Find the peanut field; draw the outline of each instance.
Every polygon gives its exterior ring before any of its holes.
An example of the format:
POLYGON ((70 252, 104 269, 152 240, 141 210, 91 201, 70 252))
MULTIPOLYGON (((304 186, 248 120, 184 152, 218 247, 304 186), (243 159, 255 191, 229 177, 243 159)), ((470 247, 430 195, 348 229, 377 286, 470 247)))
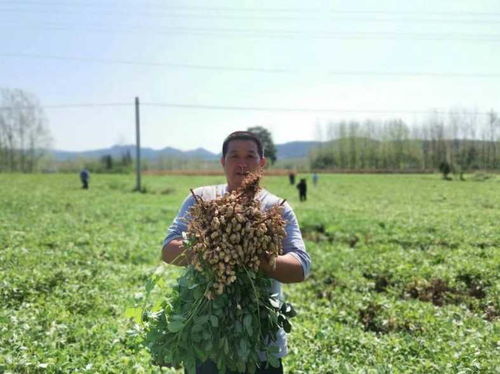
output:
MULTIPOLYGON (((289 340, 289 354, 284 360, 285 373, 500 373, 500 176, 468 175, 466 181, 445 181, 438 175, 322 175, 317 186, 313 186, 309 175, 298 175, 308 179, 308 201, 299 202, 297 189, 289 184, 287 177, 264 177, 263 186, 292 204, 313 262, 311 277, 306 282, 283 286, 288 300, 297 310, 289 340)), ((183 373, 182 369, 152 367, 147 352, 140 347, 141 333, 130 311, 144 302, 145 286, 160 262, 160 248, 168 227, 189 189, 202 185, 224 183, 224 176, 143 176, 144 193, 132 192, 135 182, 133 175, 91 175, 90 190, 82 190, 77 175, 63 174, 29 175, 0 173, 0 373, 183 373)), ((166 272, 167 282, 173 283, 182 270, 169 265, 166 272)))

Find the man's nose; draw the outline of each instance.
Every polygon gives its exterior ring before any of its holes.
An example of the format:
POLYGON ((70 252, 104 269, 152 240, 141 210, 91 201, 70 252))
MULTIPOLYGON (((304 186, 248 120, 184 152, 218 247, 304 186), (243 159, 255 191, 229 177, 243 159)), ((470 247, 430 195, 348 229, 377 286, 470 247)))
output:
POLYGON ((237 166, 240 168, 246 168, 247 166, 247 164, 245 160, 240 160, 237 162, 237 166))

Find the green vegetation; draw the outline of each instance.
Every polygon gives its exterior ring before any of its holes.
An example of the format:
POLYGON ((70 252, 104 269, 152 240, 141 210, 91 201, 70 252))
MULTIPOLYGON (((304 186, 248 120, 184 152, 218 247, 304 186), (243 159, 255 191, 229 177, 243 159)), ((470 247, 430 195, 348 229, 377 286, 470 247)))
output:
POLYGON ((328 140, 312 151, 310 155, 310 168, 327 170, 340 169, 354 171, 407 171, 427 172, 433 170, 442 170, 446 163, 447 174, 451 171, 463 180, 464 173, 476 170, 498 170, 500 165, 500 140, 499 135, 500 121, 496 112, 492 111, 479 119, 474 112, 454 110, 445 115, 430 112, 427 120, 419 124, 411 125, 399 119, 394 119, 387 121, 367 120, 363 122, 356 121, 329 123, 327 131, 328 140))
MULTIPOLYGON (((299 203, 296 188, 289 185, 287 177, 268 177, 263 182, 269 189, 292 204, 301 224, 313 262, 313 274, 307 282, 285 286, 285 292, 297 311, 290 337, 290 354, 284 361, 288 373, 496 373, 500 365, 500 177, 468 178, 466 182, 448 182, 435 175, 321 175, 317 188, 310 185, 308 202, 299 203)), ((81 190, 78 175, 36 175, 0 174, 0 372, 13 373, 148 373, 161 371, 150 366, 147 352, 137 349, 137 331, 126 315, 127 308, 143 303, 146 282, 159 263, 159 249, 167 228, 191 186, 224 182, 224 177, 151 176, 144 178, 146 193, 133 193, 134 176, 112 175, 94 175, 88 191, 81 190)), ((179 274, 179 269, 168 267, 165 281, 174 283, 179 274)), ((164 372, 176 372, 165 367, 164 372)))

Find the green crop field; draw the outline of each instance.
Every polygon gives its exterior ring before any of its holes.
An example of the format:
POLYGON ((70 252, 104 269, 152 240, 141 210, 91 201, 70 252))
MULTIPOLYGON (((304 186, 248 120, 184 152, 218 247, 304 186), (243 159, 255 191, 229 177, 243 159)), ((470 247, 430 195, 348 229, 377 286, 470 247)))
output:
MULTIPOLYGON (((290 353, 284 360, 285 372, 293 373, 500 373, 500 176, 484 180, 444 181, 437 175, 321 175, 317 188, 309 182, 308 202, 299 203, 296 188, 289 185, 287 177, 266 177, 263 182, 268 189, 289 201, 296 212, 313 262, 313 273, 306 282, 284 286, 288 299, 300 313, 292 320, 293 330, 289 337, 290 353)), ((148 353, 138 347, 139 331, 126 313, 127 308, 143 303, 145 282, 159 264, 160 247, 168 226, 190 187, 223 182, 224 177, 152 176, 144 178, 146 193, 133 193, 134 176, 92 175, 90 191, 81 190, 77 175, 34 175, 0 174, 0 373, 152 373, 161 371, 149 365, 148 353)), ((179 275, 180 268, 169 268, 166 276, 173 280, 179 275)))

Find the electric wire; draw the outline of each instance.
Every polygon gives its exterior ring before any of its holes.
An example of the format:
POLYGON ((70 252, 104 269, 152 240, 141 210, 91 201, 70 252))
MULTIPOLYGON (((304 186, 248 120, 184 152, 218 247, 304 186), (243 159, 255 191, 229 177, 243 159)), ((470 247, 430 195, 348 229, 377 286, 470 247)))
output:
MULTIPOLYGON (((215 65, 205 65, 146 61, 109 59, 85 57, 65 56, 10 53, 0 53, 0 57, 35 59, 42 59, 68 61, 87 62, 107 64, 116 64, 144 66, 151 66, 180 69, 209 70, 231 72, 249 72, 273 74, 295 73, 300 73, 301 69, 296 69, 281 67, 270 68, 262 67, 246 67, 215 65)), ((315 68, 314 73, 319 72, 330 75, 361 76, 420 76, 466 78, 500 78, 500 73, 486 73, 474 72, 470 73, 464 72, 443 72, 421 71, 380 71, 358 70, 329 70, 319 71, 315 68)), ((308 70, 302 70, 304 73, 308 70)))
MULTIPOLYGON (((364 109, 319 108, 281 107, 266 107, 244 106, 211 105, 195 104, 169 103, 163 102, 141 102, 140 105, 147 107, 160 107, 178 109, 201 110, 230 111, 263 112, 307 113, 330 113, 353 114, 449 114, 449 111, 436 109, 422 110, 396 110, 364 109)), ((116 103, 85 103, 63 104, 41 105, 42 109, 69 109, 103 107, 130 107, 135 106, 135 103, 118 102, 116 103)), ((1 106, 0 110, 27 109, 37 108, 33 106, 24 106, 20 105, 15 107, 9 106, 1 106)), ((477 111, 468 113, 472 115, 491 115, 491 112, 486 112, 477 111)))
MULTIPOLYGON (((345 40, 413 40, 442 42, 442 41, 500 43, 500 34, 434 33, 394 32, 332 32, 328 31, 272 29, 215 28, 190 27, 169 27, 158 29, 136 25, 132 27, 117 27, 111 28, 106 26, 95 25, 84 29, 85 31, 103 33, 122 33, 124 32, 137 34, 140 31, 152 34, 168 36, 172 37, 185 35, 201 37, 237 38, 241 37, 265 39, 289 39, 289 40, 300 39, 345 40)), ((28 25, 22 26, 25 28, 50 31, 70 31, 72 30, 79 31, 83 29, 77 25, 51 23, 44 26, 34 25, 28 25)), ((9 28, 8 22, 2 22, 0 26, 9 28)))
MULTIPOLYGON (((186 13, 176 13, 180 10, 164 10, 135 9, 131 10, 123 8, 118 8, 114 9, 89 9, 85 10, 85 14, 95 14, 107 16, 126 15, 139 17, 160 18, 187 19, 193 18, 198 19, 249 20, 278 21, 276 20, 289 21, 298 21, 323 19, 332 21, 351 22, 384 23, 394 22, 407 23, 438 23, 442 25, 446 23, 457 24, 477 24, 484 25, 500 23, 500 18, 496 19, 455 19, 443 18, 442 14, 439 18, 417 18, 407 15, 399 16, 392 14, 377 14, 375 18, 369 14, 362 14, 355 17, 340 13, 333 13, 332 15, 321 13, 316 15, 286 16, 258 15, 253 14, 249 15, 234 14, 186 13)), ((29 14, 49 14, 53 16, 82 14, 80 9, 50 9, 0 8, 0 14, 4 13, 29 14)), ((499 15, 493 15, 490 17, 498 17, 499 15)))
MULTIPOLYGON (((351 15, 368 15, 373 16, 377 15, 410 16, 434 16, 457 17, 500 17, 500 13, 494 12, 462 10, 456 11, 402 11, 380 10, 340 10, 320 8, 292 8, 262 7, 258 8, 242 7, 224 7, 202 6, 175 6, 167 5, 163 2, 159 3, 141 2, 135 10, 147 8, 157 11, 163 10, 168 11, 199 12, 205 12, 248 13, 252 14, 259 13, 296 13, 301 16, 305 14, 328 14, 351 15)), ((83 2, 39 1, 35 1, 23 0, 22 2, 14 1, 0 1, 0 5, 28 7, 31 6, 39 6, 43 7, 52 6, 59 6, 73 8, 97 8, 114 10, 122 9, 129 4, 122 1, 115 3, 116 7, 109 3, 87 1, 83 2)))

